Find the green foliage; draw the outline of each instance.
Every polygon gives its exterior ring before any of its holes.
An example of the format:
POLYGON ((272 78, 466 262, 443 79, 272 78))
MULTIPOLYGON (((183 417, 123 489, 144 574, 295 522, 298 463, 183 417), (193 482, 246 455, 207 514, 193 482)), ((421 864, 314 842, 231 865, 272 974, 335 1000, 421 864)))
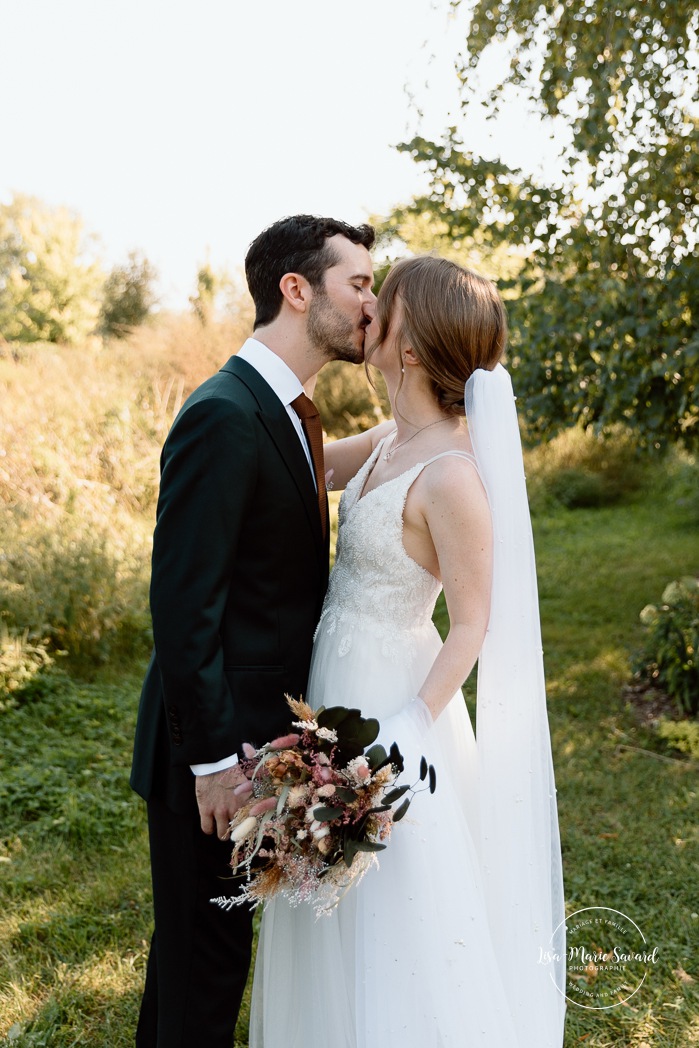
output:
POLYGON ((696 30, 695 5, 686 0, 621 1, 612 8, 601 0, 569 0, 557 5, 541 5, 540 0, 476 0, 469 30, 467 58, 457 60, 465 108, 479 103, 474 90, 479 62, 487 69, 491 46, 507 44, 512 58, 510 75, 483 100, 491 116, 496 116, 513 87, 525 93, 561 143, 560 174, 548 180, 469 153, 455 127, 448 129, 440 143, 417 137, 399 147, 429 172, 429 192, 396 214, 436 214, 454 241, 515 248, 524 262, 519 273, 501 286, 511 301, 511 363, 529 424, 545 436, 576 420, 604 429, 616 423, 633 426, 642 442, 659 446, 679 439, 692 446, 699 440, 699 335, 697 329, 699 258, 694 248, 699 230, 699 153, 691 144, 699 123, 689 104, 695 82, 696 30))
POLYGON ((699 723, 695 721, 682 720, 676 721, 661 718, 657 728, 658 735, 672 748, 687 755, 694 760, 699 761, 699 723))
POLYGON ((131 252, 125 265, 114 267, 104 283, 100 316, 100 330, 104 335, 123 338, 133 329, 146 321, 158 301, 153 287, 157 277, 157 272, 148 260, 137 252, 131 252))
POLYGON ((128 777, 132 712, 118 686, 102 682, 98 685, 78 683, 62 671, 50 668, 42 672, 33 689, 32 700, 2 714, 0 797, 0 823, 4 839, 30 834, 34 839, 49 833, 85 847, 108 846, 130 835, 139 824, 137 800, 129 790, 128 777))
POLYGON ((142 651, 149 642, 147 603, 147 561, 130 551, 118 551, 107 529, 87 528, 66 514, 52 530, 36 526, 17 515, 8 513, 0 548, 4 569, 0 584, 0 613, 4 622, 14 630, 25 630, 32 638, 48 638, 53 649, 69 652, 72 657, 85 663, 102 662, 113 652, 132 653, 142 651))
POLYGON ((542 443, 525 454, 530 500, 534 513, 550 506, 552 502, 570 508, 606 506, 634 495, 649 477, 650 465, 648 455, 639 449, 633 433, 618 426, 607 436, 596 434, 592 427, 574 426, 560 433, 550 441, 542 443))
POLYGON ((199 268, 197 273, 196 292, 189 300, 194 314, 202 325, 206 326, 213 318, 216 296, 221 286, 221 279, 214 271, 208 262, 199 268))
POLYGON ((54 663, 43 643, 29 643, 27 630, 20 634, 9 631, 4 623, 0 622, 0 714, 14 706, 31 691, 32 684, 40 673, 54 663))
POLYGON ((699 713, 699 662, 696 657, 699 647, 699 578, 687 576, 671 583, 664 589, 660 605, 646 605, 639 618, 647 629, 643 649, 636 660, 636 669, 644 673, 676 702, 680 714, 695 716, 699 713))
MULTIPOLYGON (((245 283, 244 276, 233 277, 226 269, 215 269, 208 260, 198 268, 196 279, 196 291, 189 298, 193 316, 204 330, 213 326, 225 317, 233 318, 239 325, 251 333, 254 320, 254 307, 245 283)), ((231 345, 229 350, 235 350, 237 346, 231 345)))
POLYGON ((318 406, 325 431, 337 439, 368 429, 390 416, 390 405, 380 376, 376 377, 377 389, 373 390, 368 383, 364 368, 340 361, 334 361, 325 366, 318 375, 314 396, 314 400, 318 406))
POLYGON ((678 504, 686 510, 689 523, 699 526, 699 465, 695 457, 686 456, 670 464, 671 470, 668 478, 671 488, 671 497, 675 498, 678 504))
POLYGON ((53 343, 76 343, 93 331, 99 307, 98 294, 102 279, 98 266, 89 256, 81 220, 66 208, 51 208, 35 198, 18 195, 8 205, 0 205, 0 336, 8 341, 22 343, 42 341, 53 343))

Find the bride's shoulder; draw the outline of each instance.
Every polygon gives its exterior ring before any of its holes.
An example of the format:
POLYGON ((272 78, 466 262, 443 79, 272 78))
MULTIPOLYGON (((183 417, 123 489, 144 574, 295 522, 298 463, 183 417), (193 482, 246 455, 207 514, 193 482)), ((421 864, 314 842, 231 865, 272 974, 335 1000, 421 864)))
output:
POLYGON ((467 438, 452 441, 427 462, 420 476, 420 486, 426 499, 437 501, 442 505, 465 498, 469 500, 485 498, 485 493, 470 442, 467 438))

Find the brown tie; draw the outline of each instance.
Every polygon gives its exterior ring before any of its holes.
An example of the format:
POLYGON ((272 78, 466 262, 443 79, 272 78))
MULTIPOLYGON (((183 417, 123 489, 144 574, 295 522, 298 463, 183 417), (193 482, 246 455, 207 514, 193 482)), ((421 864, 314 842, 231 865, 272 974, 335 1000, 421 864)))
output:
POLYGON ((303 393, 291 402, 291 406, 299 417, 310 448, 316 482, 323 538, 327 533, 327 504, 323 447, 323 438, 322 427, 318 411, 312 400, 303 393))

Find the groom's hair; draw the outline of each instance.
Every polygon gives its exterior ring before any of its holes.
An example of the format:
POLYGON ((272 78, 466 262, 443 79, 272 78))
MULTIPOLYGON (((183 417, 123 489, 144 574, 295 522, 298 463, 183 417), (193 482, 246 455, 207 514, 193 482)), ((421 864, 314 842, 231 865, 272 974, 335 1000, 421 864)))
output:
POLYGON ((255 306, 255 328, 269 324, 278 316, 283 302, 283 297, 279 284, 286 273, 296 273, 306 278, 314 290, 324 287, 325 271, 339 261, 337 254, 328 243, 329 238, 339 234, 352 242, 370 249, 375 241, 375 231, 371 225, 354 226, 331 218, 308 215, 295 215, 279 220, 260 233, 249 247, 245 261, 246 280, 255 306))

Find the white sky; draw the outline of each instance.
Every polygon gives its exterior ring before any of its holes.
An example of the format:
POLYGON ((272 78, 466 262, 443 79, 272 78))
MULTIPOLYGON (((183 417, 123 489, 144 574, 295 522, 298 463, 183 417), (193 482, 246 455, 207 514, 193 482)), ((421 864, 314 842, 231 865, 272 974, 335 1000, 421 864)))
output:
MULTIPOLYGON (((391 148, 417 131, 436 136, 450 123, 461 123, 453 59, 464 40, 465 5, 456 22, 449 20, 445 0, 434 9, 431 0, 175 0, 0 0, 0 96, 3 100, 0 148, 0 201, 19 191, 74 208, 101 239, 105 265, 124 261, 129 250, 141 249, 160 271, 164 303, 182 307, 193 290, 196 270, 203 261, 235 271, 243 262, 247 244, 266 225, 285 214, 307 211, 360 222, 370 213, 385 213, 420 190, 425 180, 415 163, 391 148), (422 124, 409 105, 407 85, 424 113, 422 124)), ((479 118, 467 126, 469 145, 487 156, 495 154, 488 135, 515 160, 528 166, 550 148, 546 131, 527 120, 515 103, 498 129, 479 118)))

